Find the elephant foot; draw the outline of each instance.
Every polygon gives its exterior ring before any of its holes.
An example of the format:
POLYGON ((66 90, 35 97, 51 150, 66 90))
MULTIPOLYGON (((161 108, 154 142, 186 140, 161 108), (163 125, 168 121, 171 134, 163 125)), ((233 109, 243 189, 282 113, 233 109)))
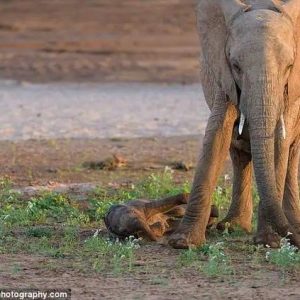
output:
POLYGON ((183 249, 194 248, 199 246, 205 243, 205 236, 199 236, 199 235, 188 232, 180 231, 176 231, 169 237, 169 241, 168 242, 170 246, 176 249, 183 249))
POLYGON ((271 229, 266 230, 261 232, 258 232, 254 238, 254 244, 261 245, 272 248, 279 248, 281 239, 279 235, 271 229))
POLYGON ((295 246, 299 249, 300 249, 300 229, 299 227, 297 228, 293 228, 293 230, 291 234, 291 235, 288 236, 288 240, 289 238, 292 245, 293 244, 295 246))
POLYGON ((297 208, 296 210, 285 210, 284 212, 291 226, 295 232, 295 233, 300 234, 300 213, 297 208))
POLYGON ((231 233, 235 231, 239 228, 240 228, 246 232, 247 233, 251 233, 252 229, 252 226, 251 221, 244 220, 241 218, 225 218, 217 224, 216 228, 221 232, 224 232, 227 228, 228 230, 228 232, 231 233))
POLYGON ((300 235, 300 224, 298 223, 294 224, 292 226, 294 230, 297 235, 300 235))

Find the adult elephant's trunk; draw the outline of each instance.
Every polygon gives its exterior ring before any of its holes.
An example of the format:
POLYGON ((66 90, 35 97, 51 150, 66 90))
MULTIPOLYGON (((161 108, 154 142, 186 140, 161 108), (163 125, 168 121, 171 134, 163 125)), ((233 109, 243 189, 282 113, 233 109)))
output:
MULTIPOLYGON (((279 197, 276 184, 275 163, 274 159, 275 137, 276 137, 275 130, 277 124, 280 117, 280 93, 274 94, 274 86, 271 86, 269 91, 264 88, 262 92, 256 91, 255 100, 251 99, 247 106, 249 106, 247 110, 248 112, 249 131, 251 144, 251 150, 255 175, 258 191, 260 198, 260 211, 264 220, 269 224, 282 236, 286 236, 290 229, 288 221, 284 214, 279 197)), ((264 87, 268 85, 263 85, 264 87)))
POLYGON ((265 214, 264 217, 268 223, 272 225, 275 230, 282 236, 286 235, 289 229, 289 225, 281 207, 281 203, 277 191, 275 174, 274 155, 274 133, 261 136, 254 132, 262 129, 250 129, 251 149, 256 180, 261 203, 262 210, 265 214))

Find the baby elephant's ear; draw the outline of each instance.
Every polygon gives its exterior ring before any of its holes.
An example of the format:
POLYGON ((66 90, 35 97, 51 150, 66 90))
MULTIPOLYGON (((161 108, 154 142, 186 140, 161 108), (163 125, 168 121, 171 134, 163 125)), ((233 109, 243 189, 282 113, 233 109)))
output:
POLYGON ((232 18, 240 12, 243 13, 248 7, 243 4, 238 0, 229 0, 219 1, 203 0, 198 2, 197 13, 198 26, 201 48, 201 59, 202 67, 201 65, 202 72, 211 72, 213 75, 217 84, 221 87, 222 92, 224 92, 234 104, 238 104, 238 98, 236 86, 226 54, 225 50, 227 41, 230 31, 230 25, 232 18))
POLYGON ((295 27, 294 30, 296 42, 296 47, 295 51, 296 55, 294 62, 293 68, 292 68, 288 83, 288 88, 289 98, 293 101, 300 97, 300 0, 291 0, 285 2, 287 3, 283 5, 283 9, 285 13, 289 15, 289 16, 292 20, 295 27))

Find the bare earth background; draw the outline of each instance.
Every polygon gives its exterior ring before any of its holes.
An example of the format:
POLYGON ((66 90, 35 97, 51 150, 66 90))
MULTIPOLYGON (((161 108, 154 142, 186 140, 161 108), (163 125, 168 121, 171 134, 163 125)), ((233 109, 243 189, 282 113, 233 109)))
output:
MULTIPOLYGON (((18 187, 30 185, 54 185, 58 183, 95 182, 104 186, 134 182, 148 174, 160 172, 175 162, 182 161, 195 165, 208 112, 203 100, 199 83, 198 46, 193 6, 194 0, 48 0, 0 0, 0 109, 0 176, 8 175, 18 187), (84 162, 104 160, 117 153, 129 161, 126 167, 113 171, 82 168, 84 162)), ((143 271, 124 277, 115 277, 105 274, 85 275, 69 270, 62 265, 60 269, 46 269, 41 266, 49 262, 48 258, 30 255, 0 255, 0 285, 5 287, 72 288, 74 299, 285 299, 300 299, 299 273, 291 274, 283 278, 279 271, 270 267, 266 269, 253 267, 243 252, 234 254, 233 264, 239 269, 240 276, 231 280, 210 279, 198 272, 189 271, 177 272, 176 256, 179 252, 165 246, 149 244, 143 247, 138 254, 141 261, 151 262, 151 270, 143 271), (161 276, 168 279, 166 284, 156 284, 154 279, 161 276), (20 269, 17 273, 12 271, 18 263, 20 269)), ((193 179, 193 169, 187 172, 175 171, 175 180, 179 182, 193 179)), ((228 163, 225 172, 231 172, 228 163)))
MULTIPOLYGON (((96 138, 119 138, 161 136, 198 135, 203 133, 208 112, 199 83, 198 44, 193 6, 193 0, 179 1, 99 0, 95 1, 67 0, 35 1, 31 0, 13 1, 1 0, 0 5, 0 78, 3 77, 0 93, 1 120, 0 140, 10 140, 14 143, 3 143, 18 150, 6 153, 0 157, 1 173, 12 176, 16 184, 43 183, 49 178, 73 182, 84 181, 106 181, 107 175, 98 174, 98 178, 79 168, 85 160, 102 160, 121 151, 115 148, 110 152, 104 151, 105 145, 115 147, 110 141, 96 138), (72 149, 68 148, 63 141, 63 150, 55 151, 49 145, 59 145, 58 137, 71 139, 72 149), (65 170, 79 170, 68 177, 62 177, 46 172, 41 176, 41 169, 55 170, 65 174, 65 170), (81 159, 75 161, 73 156, 68 154, 75 150, 82 149, 78 155, 81 159), (85 147, 81 148, 78 138, 95 139, 91 142, 85 141, 85 147), (39 161, 48 162, 43 168, 39 161), (51 142, 40 141, 40 139, 51 139, 51 142), (36 82, 43 85, 31 85, 36 82), (33 142, 29 140, 39 138, 33 142)), ((170 154, 177 153, 180 146, 173 137, 164 166, 174 159, 170 154)), ((140 153, 134 157, 143 156, 142 139, 125 141, 136 146, 140 153)), ((161 143, 153 143, 152 155, 160 158, 161 143)), ((137 167, 133 174, 143 176, 143 168, 137 167)), ((198 150, 192 155, 195 163, 198 150)))
POLYGON ((195 27, 195 14, 193 10, 193 0, 128 0, 124 1, 116 0, 50 0, 37 1, 31 0, 0 0, 0 65, 1 77, 38 82, 58 81, 103 82, 127 81, 150 82, 198 82, 198 42, 195 27))
POLYGON ((0 140, 41 139, 70 138, 119 138, 159 136, 175 136, 197 134, 204 132, 209 111, 204 100, 201 84, 185 85, 176 84, 130 83, 63 83, 35 84, 11 82, 3 82, 0 86, 0 111, 6 112, 1 117, 0 140))

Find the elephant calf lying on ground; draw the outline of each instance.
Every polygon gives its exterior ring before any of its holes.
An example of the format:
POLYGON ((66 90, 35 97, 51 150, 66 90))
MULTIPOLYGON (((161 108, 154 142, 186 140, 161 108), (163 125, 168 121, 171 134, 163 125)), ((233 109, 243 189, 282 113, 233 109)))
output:
MULTIPOLYGON (((120 238, 125 238, 130 236, 141 237, 155 241, 162 237, 175 231, 179 224, 183 215, 185 214, 186 205, 188 200, 189 194, 181 194, 169 197, 159 200, 154 201, 144 200, 138 200, 132 201, 126 204, 114 205, 110 208, 104 219, 105 224, 110 233, 120 238)), ((212 204, 208 228, 215 222, 218 217, 218 208, 212 204)))

